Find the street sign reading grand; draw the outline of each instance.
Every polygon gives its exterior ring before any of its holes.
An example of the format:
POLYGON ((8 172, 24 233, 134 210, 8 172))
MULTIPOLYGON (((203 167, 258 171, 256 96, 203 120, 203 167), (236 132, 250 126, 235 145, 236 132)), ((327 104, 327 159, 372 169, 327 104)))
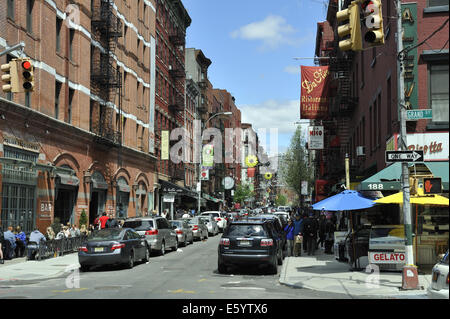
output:
POLYGON ((423 162, 424 158, 424 155, 423 150, 418 150, 416 151, 386 151, 385 154, 385 161, 388 162, 423 162))

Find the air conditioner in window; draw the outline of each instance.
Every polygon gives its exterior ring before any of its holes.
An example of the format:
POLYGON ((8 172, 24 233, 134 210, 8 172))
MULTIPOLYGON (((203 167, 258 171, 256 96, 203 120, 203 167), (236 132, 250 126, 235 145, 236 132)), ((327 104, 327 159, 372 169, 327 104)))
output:
POLYGON ((365 156, 365 146, 357 146, 356 149, 356 155, 359 156, 365 156))

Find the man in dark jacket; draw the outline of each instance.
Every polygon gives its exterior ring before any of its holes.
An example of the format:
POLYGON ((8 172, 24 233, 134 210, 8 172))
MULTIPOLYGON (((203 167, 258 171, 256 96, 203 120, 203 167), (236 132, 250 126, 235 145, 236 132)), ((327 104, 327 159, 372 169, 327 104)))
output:
POLYGON ((106 221, 105 228, 118 228, 119 226, 117 220, 114 218, 112 213, 109 214, 109 219, 106 221))
MULTIPOLYGON (((298 235, 302 235, 303 231, 303 220, 300 215, 301 214, 296 213, 295 218, 293 221, 293 225, 294 227, 293 231, 294 239, 295 241, 295 237, 298 235)), ((297 242, 296 244, 294 240, 294 246, 293 253, 294 257, 301 256, 301 251, 302 247, 301 246, 301 242, 297 242)))
POLYGON ((316 247, 316 243, 318 228, 319 226, 317 221, 314 216, 314 213, 310 213, 309 216, 304 222, 303 228, 304 240, 306 240, 307 249, 308 255, 314 255, 314 254, 316 247))

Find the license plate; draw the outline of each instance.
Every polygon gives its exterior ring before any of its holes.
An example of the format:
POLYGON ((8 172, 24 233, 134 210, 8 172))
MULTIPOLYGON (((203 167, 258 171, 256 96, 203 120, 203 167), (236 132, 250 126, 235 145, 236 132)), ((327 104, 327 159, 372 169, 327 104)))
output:
POLYGON ((103 252, 104 250, 104 248, 102 247, 96 247, 95 249, 94 247, 94 252, 103 252))
POLYGON ((246 240, 242 240, 240 241, 239 242, 239 246, 250 247, 252 245, 252 241, 246 240))

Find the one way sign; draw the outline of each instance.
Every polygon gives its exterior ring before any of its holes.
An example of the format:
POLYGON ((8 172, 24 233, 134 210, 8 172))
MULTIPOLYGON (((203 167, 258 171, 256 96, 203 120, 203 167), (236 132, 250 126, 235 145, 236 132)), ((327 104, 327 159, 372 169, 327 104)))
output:
POLYGON ((385 161, 388 162, 423 162, 424 158, 424 154, 422 149, 417 151, 386 151, 385 156, 385 161))

